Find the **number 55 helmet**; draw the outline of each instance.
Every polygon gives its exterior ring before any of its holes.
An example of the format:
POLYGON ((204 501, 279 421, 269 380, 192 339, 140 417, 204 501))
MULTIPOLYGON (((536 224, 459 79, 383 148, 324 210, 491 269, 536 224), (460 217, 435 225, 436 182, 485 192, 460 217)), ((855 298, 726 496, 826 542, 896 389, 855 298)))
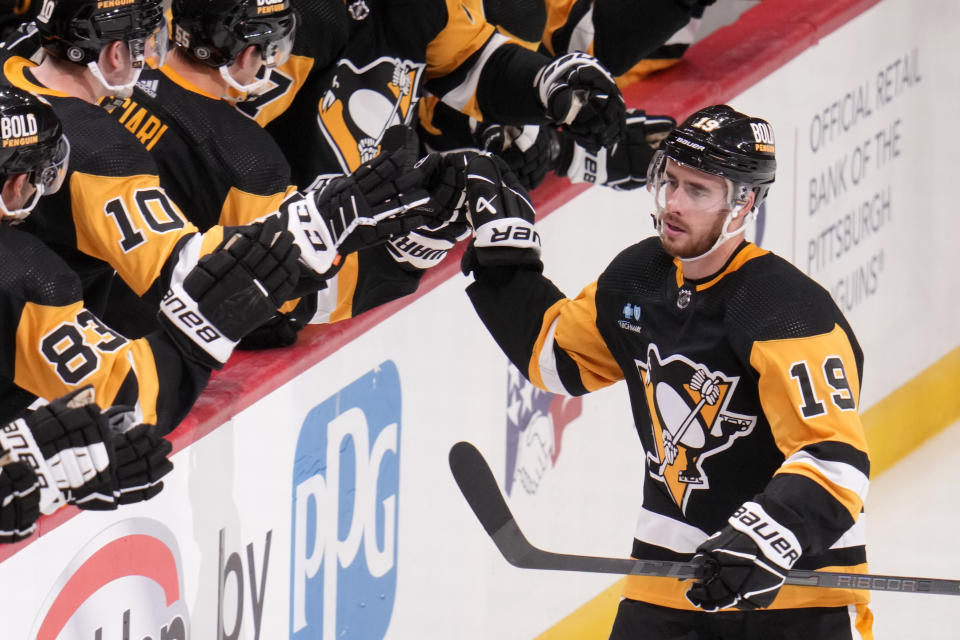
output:
POLYGON ((730 224, 744 212, 747 216, 747 223, 752 221, 775 179, 776 168, 774 135, 770 124, 763 119, 747 116, 726 105, 714 105, 698 111, 673 130, 661 144, 648 169, 648 189, 653 193, 656 205, 654 220, 658 233, 662 233, 662 220, 666 202, 666 169, 668 160, 723 178, 727 181, 727 203, 729 211, 720 236, 712 248, 697 258, 705 256, 726 240, 743 230, 729 231, 730 224), (750 211, 743 211, 751 191, 755 195, 750 211))
POLYGON ((36 26, 43 39, 43 46, 59 58, 88 67, 97 80, 109 91, 120 97, 128 97, 145 63, 158 67, 162 65, 167 50, 168 34, 161 0, 44 0, 36 17, 36 26), (116 41, 126 42, 134 71, 132 80, 120 85, 112 85, 106 81, 98 64, 101 49, 116 41))
POLYGON ((289 0, 174 0, 172 5, 174 44, 196 61, 217 69, 229 86, 242 93, 254 95, 267 89, 270 70, 285 63, 292 50, 297 20, 296 13, 289 0), (248 46, 256 46, 262 57, 265 70, 263 76, 248 84, 241 84, 229 73, 229 67, 248 46))
POLYGON ((28 203, 18 209, 9 210, 5 202, 0 197, 0 217, 5 221, 19 221, 25 218, 35 206, 40 197, 54 193, 62 186, 67 170, 69 155, 69 145, 62 131, 60 122, 50 105, 28 92, 12 87, 0 88, 0 187, 12 176, 27 174, 28 181, 37 189, 28 203))

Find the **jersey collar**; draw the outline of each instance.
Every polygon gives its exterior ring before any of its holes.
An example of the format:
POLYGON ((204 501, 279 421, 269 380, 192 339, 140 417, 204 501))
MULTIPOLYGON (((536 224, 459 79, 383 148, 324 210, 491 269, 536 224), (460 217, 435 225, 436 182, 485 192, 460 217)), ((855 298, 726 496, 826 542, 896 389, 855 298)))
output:
POLYGON ((6 60, 3 66, 3 74, 12 85, 35 95, 42 95, 69 98, 70 95, 61 91, 49 88, 39 83, 29 70, 37 65, 28 59, 18 56, 13 56, 6 60))
MULTIPOLYGON (((702 291, 714 285, 727 275, 737 270, 750 260, 766 255, 770 252, 747 241, 743 241, 737 248, 727 262, 716 274, 699 279, 686 281, 689 285, 693 285, 695 291, 702 291)), ((684 285, 683 264, 679 258, 674 258, 673 262, 676 268, 676 282, 678 289, 684 285)))
POLYGON ((203 90, 182 76, 167 63, 162 66, 159 70, 170 80, 184 89, 191 92, 196 93, 210 99, 219 101, 223 98, 212 95, 203 90))

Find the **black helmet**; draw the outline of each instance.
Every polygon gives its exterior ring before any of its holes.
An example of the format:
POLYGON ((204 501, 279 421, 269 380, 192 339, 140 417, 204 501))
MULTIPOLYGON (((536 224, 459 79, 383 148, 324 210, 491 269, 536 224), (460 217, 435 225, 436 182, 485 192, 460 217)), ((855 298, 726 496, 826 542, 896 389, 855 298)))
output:
POLYGON ((98 61, 101 49, 115 41, 127 42, 131 50, 131 56, 142 61, 144 54, 144 43, 166 24, 161 0, 47 0, 42 6, 36 18, 37 27, 44 40, 44 47, 53 51, 60 57, 78 64, 87 64, 98 61))
MULTIPOLYGON (((745 115, 726 105, 714 105, 696 112, 669 134, 660 147, 666 157, 704 172, 727 178, 736 185, 750 189, 756 193, 754 207, 758 207, 765 198, 776 174, 775 143, 772 128, 766 120, 745 115)), ((650 163, 652 172, 657 162, 650 163)))
POLYGON ((215 68, 231 64, 247 46, 258 46, 268 67, 278 66, 285 61, 291 50, 296 22, 296 14, 289 0, 173 0, 172 9, 175 44, 187 52, 195 59, 215 68))
POLYGON ((30 204, 19 211, 9 211, 0 199, 4 215, 19 219, 26 216, 41 196, 56 192, 62 184, 66 174, 69 154, 69 147, 58 118, 50 105, 32 94, 14 87, 1 87, 0 92, 0 185, 10 176, 25 173, 37 191, 30 204))

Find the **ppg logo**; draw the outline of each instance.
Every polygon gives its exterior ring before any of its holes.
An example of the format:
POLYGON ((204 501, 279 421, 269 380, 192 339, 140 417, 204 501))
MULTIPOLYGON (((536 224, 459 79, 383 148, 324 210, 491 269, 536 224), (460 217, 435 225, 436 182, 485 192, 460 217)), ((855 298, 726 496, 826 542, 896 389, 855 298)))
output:
POLYGON ((395 364, 388 360, 309 411, 301 430, 294 460, 293 491, 290 638, 296 640, 333 640, 344 636, 374 640, 385 636, 392 613, 396 590, 396 552, 399 474, 399 438, 401 407, 400 382, 395 364))

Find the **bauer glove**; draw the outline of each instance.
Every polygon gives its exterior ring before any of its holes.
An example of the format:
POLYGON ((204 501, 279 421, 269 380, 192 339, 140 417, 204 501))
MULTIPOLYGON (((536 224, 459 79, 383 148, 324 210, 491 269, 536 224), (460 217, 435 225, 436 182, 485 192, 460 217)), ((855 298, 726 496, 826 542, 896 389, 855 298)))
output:
POLYGON ((15 461, 4 451, 0 467, 0 543, 12 543, 25 539, 35 532, 39 511, 40 490, 38 478, 32 467, 24 461, 15 461))
POLYGON ((284 230, 279 217, 268 217, 264 221, 242 227, 228 228, 224 241, 211 253, 202 257, 192 269, 183 276, 176 274, 160 306, 160 323, 185 355, 205 366, 216 369, 222 367, 242 337, 274 316, 277 309, 292 293, 300 275, 299 259, 300 250, 294 243, 294 236, 284 230))
POLYGON ((333 277, 342 265, 344 256, 363 248, 379 245, 394 237, 401 236, 433 219, 443 217, 442 206, 435 204, 428 189, 430 176, 434 174, 439 157, 430 155, 416 163, 407 149, 403 146, 361 165, 352 175, 333 179, 320 190, 292 196, 281 205, 280 218, 294 235, 301 250, 301 262, 317 279, 324 280, 333 277))
POLYGON ((162 477, 173 468, 167 457, 171 450, 170 444, 156 433, 153 425, 139 425, 130 430, 126 428, 127 421, 120 418, 133 413, 123 407, 103 414, 94 402, 94 387, 86 386, 40 408, 25 418, 16 420, 0 430, 0 444, 12 458, 30 464, 39 480, 39 511, 47 515, 70 503, 82 509, 106 510, 115 509, 118 505, 147 499, 162 490, 162 477))
POLYGON ((534 225, 535 213, 527 193, 518 183, 501 158, 483 153, 472 158, 466 166, 467 219, 474 231, 474 237, 463 257, 461 268, 464 274, 468 274, 477 267, 527 265, 540 265, 541 238, 534 225))
POLYGON ((542 105, 548 118, 559 124, 579 142, 588 146, 611 146, 623 135, 625 107, 622 96, 612 75, 592 56, 576 51, 559 57, 538 72, 534 82, 542 105))
POLYGON ((694 605, 706 611, 734 607, 745 610, 769 607, 773 602, 789 571, 802 553, 799 541, 792 531, 775 520, 756 502, 747 501, 729 518, 728 525, 713 535, 698 547, 693 563, 704 566, 705 574, 687 590, 686 597, 694 605))
POLYGON ((561 134, 561 151, 557 172, 568 177, 572 183, 585 182, 607 186, 619 190, 631 190, 645 186, 647 182, 647 169, 658 146, 677 124, 670 116, 647 115, 644 111, 637 109, 628 109, 626 121, 626 134, 613 148, 601 147, 594 151, 561 134))

